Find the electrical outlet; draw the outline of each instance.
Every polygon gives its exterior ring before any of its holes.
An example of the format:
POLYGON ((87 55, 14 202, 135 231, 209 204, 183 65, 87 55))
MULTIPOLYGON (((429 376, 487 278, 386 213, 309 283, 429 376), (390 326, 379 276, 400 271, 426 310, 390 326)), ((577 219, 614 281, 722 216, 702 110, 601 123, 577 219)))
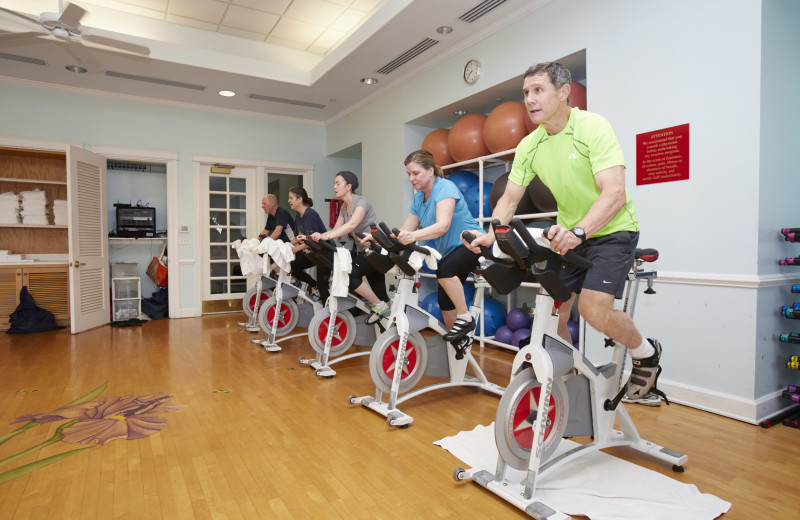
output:
POLYGON ((188 238, 180 238, 179 241, 179 245, 190 245, 190 239, 188 238))

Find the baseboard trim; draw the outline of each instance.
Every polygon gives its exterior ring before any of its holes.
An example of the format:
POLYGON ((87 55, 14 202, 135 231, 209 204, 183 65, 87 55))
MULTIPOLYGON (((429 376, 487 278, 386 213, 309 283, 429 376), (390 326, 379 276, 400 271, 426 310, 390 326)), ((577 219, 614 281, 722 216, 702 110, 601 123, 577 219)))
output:
POLYGON ((670 401, 751 424, 757 425, 766 419, 779 413, 792 404, 782 398, 780 391, 752 400, 747 399, 690 385, 659 379, 659 388, 666 393, 670 401))

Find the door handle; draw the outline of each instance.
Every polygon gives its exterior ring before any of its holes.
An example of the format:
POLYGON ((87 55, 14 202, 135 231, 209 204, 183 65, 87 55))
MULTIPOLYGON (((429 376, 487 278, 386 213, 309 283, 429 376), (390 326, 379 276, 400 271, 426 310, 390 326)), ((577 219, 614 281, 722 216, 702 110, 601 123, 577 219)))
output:
POLYGON ((73 262, 72 266, 75 268, 77 268, 81 266, 85 266, 87 264, 77 261, 77 260, 73 262))

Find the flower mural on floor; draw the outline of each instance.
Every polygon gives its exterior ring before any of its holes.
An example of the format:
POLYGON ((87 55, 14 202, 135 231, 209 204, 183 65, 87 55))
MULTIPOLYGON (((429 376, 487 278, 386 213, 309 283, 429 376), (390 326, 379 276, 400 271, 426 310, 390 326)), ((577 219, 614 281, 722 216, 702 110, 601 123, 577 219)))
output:
POLYGON ((27 430, 39 425, 61 421, 68 421, 57 428, 53 436, 39 444, 0 461, 0 468, 22 457, 58 442, 87 445, 87 446, 56 455, 10 470, 0 473, 0 484, 14 479, 88 449, 119 439, 134 440, 148 437, 162 430, 166 425, 166 419, 156 414, 180 410, 186 405, 174 405, 166 402, 173 397, 159 392, 143 396, 108 397, 97 399, 107 388, 106 382, 97 389, 74 401, 47 413, 28 414, 19 417, 10 423, 26 423, 12 432, 0 437, 0 445, 27 430))

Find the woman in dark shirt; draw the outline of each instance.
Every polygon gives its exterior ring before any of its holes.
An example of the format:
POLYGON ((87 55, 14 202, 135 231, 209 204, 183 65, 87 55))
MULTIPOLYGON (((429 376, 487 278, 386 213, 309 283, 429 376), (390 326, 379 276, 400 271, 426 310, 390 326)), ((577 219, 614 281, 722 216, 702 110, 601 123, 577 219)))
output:
MULTIPOLYGON (((301 187, 294 187, 289 190, 288 201, 290 208, 298 213, 295 221, 294 228, 297 236, 307 236, 316 233, 326 233, 326 228, 319 214, 312 209, 313 201, 308 195, 305 189, 301 187)), ((295 259, 291 264, 291 273, 294 278, 317 289, 323 303, 327 300, 329 293, 330 268, 317 266, 317 280, 304 271, 314 265, 307 256, 305 250, 309 248, 296 237, 291 241, 292 250, 295 254, 295 259)))

